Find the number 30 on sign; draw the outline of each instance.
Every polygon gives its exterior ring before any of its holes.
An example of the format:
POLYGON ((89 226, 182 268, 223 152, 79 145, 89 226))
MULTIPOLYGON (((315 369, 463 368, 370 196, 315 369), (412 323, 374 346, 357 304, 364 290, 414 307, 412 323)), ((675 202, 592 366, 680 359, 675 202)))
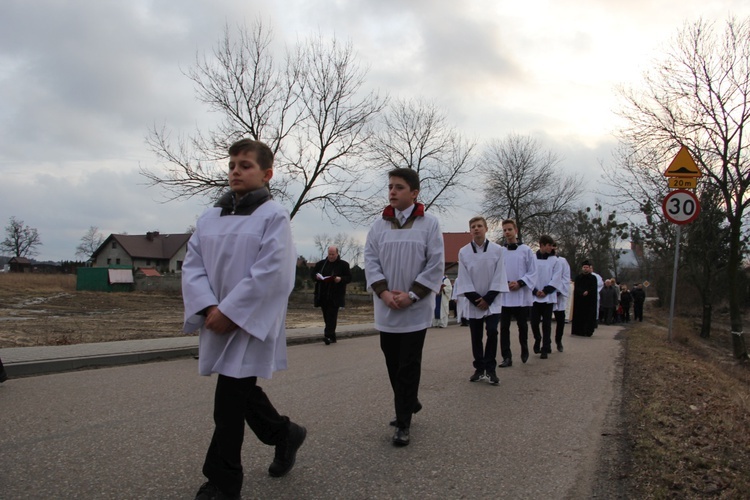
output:
POLYGON ((698 198, 691 191, 683 190, 676 190, 668 193, 664 199, 662 205, 664 216, 671 222, 677 224, 687 224, 695 220, 698 216, 700 212, 700 206, 698 198))

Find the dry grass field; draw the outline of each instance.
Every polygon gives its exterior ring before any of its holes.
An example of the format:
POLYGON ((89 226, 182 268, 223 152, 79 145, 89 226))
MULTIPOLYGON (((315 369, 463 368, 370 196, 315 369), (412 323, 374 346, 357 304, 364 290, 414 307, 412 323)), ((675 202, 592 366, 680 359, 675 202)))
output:
MULTIPOLYGON (((93 342, 181 336, 183 308, 181 295, 173 293, 145 292, 80 292, 75 290, 75 275, 54 275, 2 273, 0 277, 0 348, 45 345, 60 345, 93 342)), ((322 313, 314 308, 309 297, 292 295, 287 316, 287 327, 323 326, 322 313)), ((341 311, 339 324, 372 323, 372 303, 365 300, 341 311)))

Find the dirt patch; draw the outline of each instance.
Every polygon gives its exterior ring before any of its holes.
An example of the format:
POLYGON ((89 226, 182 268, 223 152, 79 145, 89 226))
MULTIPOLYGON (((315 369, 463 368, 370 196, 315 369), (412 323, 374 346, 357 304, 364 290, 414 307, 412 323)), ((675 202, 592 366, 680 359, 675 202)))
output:
POLYGON ((636 490, 632 498, 747 498, 750 487, 750 365, 733 358, 728 328, 714 331, 711 339, 700 339, 693 321, 676 318, 672 342, 667 342, 667 330, 662 324, 640 323, 625 332, 627 342, 624 381, 624 403, 623 412, 632 458, 629 482, 636 490))
MULTIPOLYGON (((0 275, 0 348, 51 345, 60 345, 109 341, 183 336, 182 327, 183 304, 179 294, 162 294, 155 292, 75 292, 75 276, 0 275)), ((323 326, 322 313, 311 305, 312 299, 309 294, 301 293, 291 297, 286 323, 287 328, 323 326)), ((365 296, 350 300, 351 305, 339 313, 339 324, 373 323, 372 300, 365 296)))

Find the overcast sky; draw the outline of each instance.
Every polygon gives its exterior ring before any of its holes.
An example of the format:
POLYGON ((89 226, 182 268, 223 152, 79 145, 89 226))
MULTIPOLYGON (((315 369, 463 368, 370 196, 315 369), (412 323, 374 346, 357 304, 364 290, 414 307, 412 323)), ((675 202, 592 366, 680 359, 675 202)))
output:
MULTIPOLYGON (((90 225, 105 233, 185 232, 205 206, 206 199, 164 203, 164 192, 146 186, 138 167, 157 168, 159 164, 143 140, 150 126, 160 123, 186 133, 209 126, 216 119, 196 100, 192 84, 182 73, 193 64, 197 52, 208 52, 218 40, 225 24, 251 23, 258 17, 271 25, 279 46, 316 34, 351 40, 361 63, 369 67, 366 86, 397 98, 423 97, 436 102, 460 131, 481 142, 515 133, 533 136, 563 159, 560 167, 586 174, 590 199, 600 180, 600 162, 610 162, 617 122, 617 85, 636 85, 683 23, 703 18, 723 22, 730 13, 741 18, 750 15, 748 0, 512 0, 381 0, 337 1, 184 0, 162 1, 54 0, 2 0, 0 6, 0 225, 3 229, 12 215, 38 230, 42 239, 38 260, 74 260, 76 246, 90 225)), ((299 255, 318 258, 313 243, 314 234, 350 231, 363 242, 366 229, 331 224, 325 216, 308 209, 292 222, 299 255)), ((481 198, 469 193, 462 209, 441 218, 443 231, 464 231, 469 217, 479 210, 481 198)))

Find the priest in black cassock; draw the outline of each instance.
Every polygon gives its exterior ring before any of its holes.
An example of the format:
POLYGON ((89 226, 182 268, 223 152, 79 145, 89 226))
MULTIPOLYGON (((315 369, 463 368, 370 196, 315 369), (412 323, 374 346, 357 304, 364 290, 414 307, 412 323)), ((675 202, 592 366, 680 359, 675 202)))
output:
POLYGON ((571 334, 581 336, 592 336, 596 325, 596 313, 598 293, 597 292, 597 282, 596 278, 592 273, 592 269, 589 261, 585 260, 582 264, 582 272, 575 277, 574 284, 574 292, 573 315, 571 327, 571 334))

